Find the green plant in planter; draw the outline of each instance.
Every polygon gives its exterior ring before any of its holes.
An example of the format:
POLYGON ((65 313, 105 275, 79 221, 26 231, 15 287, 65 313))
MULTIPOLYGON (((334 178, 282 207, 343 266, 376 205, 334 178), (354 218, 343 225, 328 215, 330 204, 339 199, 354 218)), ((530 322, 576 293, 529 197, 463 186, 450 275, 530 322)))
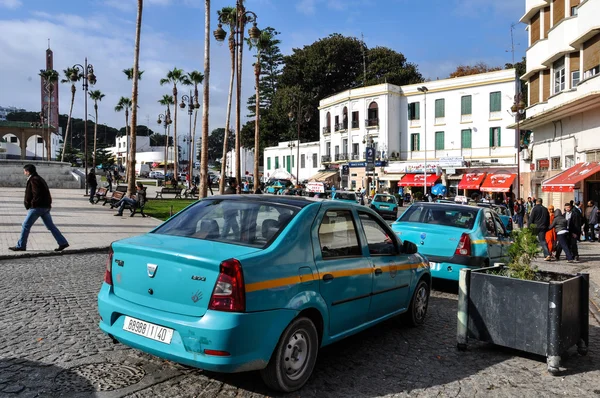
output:
POLYGON ((537 267, 532 267, 531 264, 532 260, 539 254, 541 250, 538 244, 537 237, 532 228, 527 227, 520 230, 515 230, 512 234, 513 244, 509 247, 508 254, 510 261, 507 265, 507 276, 520 279, 533 280, 537 271, 537 267))

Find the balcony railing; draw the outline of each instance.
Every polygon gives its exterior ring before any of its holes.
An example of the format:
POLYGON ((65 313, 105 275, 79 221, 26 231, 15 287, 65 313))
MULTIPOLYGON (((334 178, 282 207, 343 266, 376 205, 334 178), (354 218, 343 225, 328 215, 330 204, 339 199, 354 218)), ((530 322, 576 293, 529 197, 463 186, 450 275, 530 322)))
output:
POLYGON ((354 153, 351 155, 351 159, 354 160, 360 160, 360 155, 358 153, 354 153))
POLYGON ((472 114, 464 114, 466 115, 461 115, 461 123, 473 122, 472 121, 472 114))
MULTIPOLYGON (((381 159, 382 153, 382 151, 376 151, 375 154, 375 159, 381 159)), ((363 152, 363 159, 366 159, 366 152, 363 152)))
POLYGON ((347 130, 347 122, 343 122, 345 123, 336 123, 335 126, 335 131, 346 130, 347 130))
POLYGON ((349 155, 346 153, 342 154, 335 154, 335 161, 345 161, 349 160, 349 155))
POLYGON ((324 163, 331 162, 331 156, 329 155, 322 155, 321 159, 321 163, 324 163))
POLYGON ((376 127, 379 125, 379 121, 378 118, 371 118, 366 120, 366 127, 376 127))
POLYGON ((353 120, 351 123, 351 127, 354 128, 359 128, 359 121, 357 120, 353 120))
POLYGON ((327 126, 323 127, 323 134, 330 134, 331 132, 331 126, 327 126))

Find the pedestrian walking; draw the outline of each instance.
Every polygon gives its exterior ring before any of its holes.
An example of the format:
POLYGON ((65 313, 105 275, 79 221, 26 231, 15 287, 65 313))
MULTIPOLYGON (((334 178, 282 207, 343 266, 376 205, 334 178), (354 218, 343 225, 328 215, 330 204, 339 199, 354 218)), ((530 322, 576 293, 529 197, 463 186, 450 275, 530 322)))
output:
POLYGON ((538 198, 534 207, 533 207, 529 216, 529 227, 532 228, 538 239, 538 243, 539 243, 541 247, 546 261, 552 261, 546 240, 546 233, 550 224, 549 220, 549 216, 548 209, 543 206, 543 200, 540 198, 538 198))
MULTIPOLYGON (((555 229, 553 227, 549 227, 546 233, 545 238, 548 248, 550 255, 556 250, 556 244, 557 238, 555 229)), ((555 215, 554 216, 555 209, 553 205, 548 206, 549 217, 549 221, 550 225, 552 225, 555 215)))
POLYGON ((106 179, 108 186, 108 191, 111 192, 112 192, 112 183, 113 179, 110 171, 109 170, 106 174, 106 179))
POLYGON ((524 219, 527 225, 529 226, 530 224, 529 220, 529 216, 534 205, 531 197, 528 197, 527 200, 524 205, 525 205, 525 215, 524 219))
POLYGON ((94 205, 94 198, 96 193, 97 187, 97 180, 96 175, 94 169, 91 169, 88 174, 87 179, 87 181, 89 189, 89 202, 94 205))
POLYGON ((582 216, 578 210, 574 210, 573 204, 569 203, 565 203, 565 217, 567 221, 568 228, 569 234, 569 246, 575 260, 579 261, 578 242, 581 236, 582 216))
POLYGON ((26 164, 23 169, 27 180, 25 192, 24 203, 27 213, 22 225, 21 235, 16 245, 8 249, 12 251, 26 251, 28 236, 33 225, 38 218, 41 218, 45 226, 52 234, 59 246, 54 251, 60 252, 69 246, 68 242, 54 224, 50 214, 52 199, 49 189, 44 179, 37 174, 36 167, 31 164, 26 164))
POLYGON ((585 225, 584 229, 585 235, 585 239, 593 242, 596 240, 595 231, 595 226, 598 222, 598 208, 591 199, 587 204, 587 207, 585 211, 585 225))
POLYGON ((231 178, 229 181, 229 186, 224 190, 224 194, 237 194, 237 181, 235 178, 231 178))
POLYGON ((549 228, 555 231, 557 239, 556 252, 555 259, 560 261, 560 256, 562 251, 564 251, 567 259, 567 262, 572 263, 574 258, 570 249, 570 241, 569 236, 568 225, 567 221, 559 208, 554 211, 554 218, 549 228))

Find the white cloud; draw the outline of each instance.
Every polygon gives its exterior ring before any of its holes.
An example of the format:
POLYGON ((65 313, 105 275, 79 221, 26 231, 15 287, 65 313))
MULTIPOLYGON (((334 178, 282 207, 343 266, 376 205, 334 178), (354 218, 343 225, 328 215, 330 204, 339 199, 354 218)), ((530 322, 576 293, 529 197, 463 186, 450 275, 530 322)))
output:
POLYGON ((11 9, 15 9, 19 8, 22 4, 23 3, 19 0, 0 0, 0 7, 5 8, 11 9))
POLYGON ((316 11, 316 4, 317 0, 301 0, 296 6, 296 10, 301 13, 308 15, 314 15, 316 11))
MULTIPOLYGON (((81 29, 82 18, 76 15, 36 13, 33 18, 20 20, 0 20, 0 53, 3 61, 0 65, 0 105, 18 107, 33 111, 40 110, 40 97, 39 70, 45 68, 45 54, 48 37, 54 54, 54 67, 61 75, 63 70, 75 64, 83 64, 86 56, 94 68, 98 81, 94 88, 102 91, 106 96, 99 105, 99 123, 119 128, 124 125, 124 115, 113 111, 120 96, 131 96, 131 84, 121 71, 133 65, 133 54, 135 25, 101 15, 86 16, 85 20, 87 29, 81 29)), ((159 132, 163 131, 156 123, 156 116, 164 111, 157 102, 163 94, 171 94, 171 87, 159 86, 159 81, 173 67, 181 68, 188 72, 196 69, 203 73, 203 42, 196 39, 187 41, 165 35, 144 24, 142 31, 140 69, 145 71, 139 87, 139 124, 149 123, 150 128, 159 132)), ((230 70, 229 52, 225 46, 220 47, 213 44, 211 48, 210 105, 210 130, 224 126, 230 70)), ((251 54, 246 52, 244 58, 242 105, 254 91, 251 54)), ((60 84, 60 114, 68 114, 70 102, 70 92, 68 84, 60 84)), ((84 118, 84 114, 81 84, 78 84, 73 113, 74 117, 84 118)), ((179 132, 187 132, 187 123, 181 122, 179 132)), ((187 114, 181 112, 179 120, 187 120, 187 114)), ((181 87, 180 94, 187 93, 188 87, 181 87)), ((88 101, 88 113, 94 108, 88 101)), ((247 114, 244 107, 242 115, 247 114)))

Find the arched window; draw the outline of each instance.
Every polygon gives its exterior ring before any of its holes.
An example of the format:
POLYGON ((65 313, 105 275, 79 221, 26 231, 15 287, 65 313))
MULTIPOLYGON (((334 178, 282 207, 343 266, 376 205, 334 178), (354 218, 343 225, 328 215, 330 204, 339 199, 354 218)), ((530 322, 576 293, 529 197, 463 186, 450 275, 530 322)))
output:
POLYGON ((367 127, 376 126, 378 126, 378 104, 374 101, 369 104, 367 118, 367 127))
POLYGON ((348 127, 348 111, 347 107, 344 107, 343 110, 342 123, 342 127, 343 129, 347 129, 348 127))
POLYGON ((330 112, 327 112, 326 117, 326 125, 323 129, 323 133, 330 133, 331 131, 331 116, 330 112))

